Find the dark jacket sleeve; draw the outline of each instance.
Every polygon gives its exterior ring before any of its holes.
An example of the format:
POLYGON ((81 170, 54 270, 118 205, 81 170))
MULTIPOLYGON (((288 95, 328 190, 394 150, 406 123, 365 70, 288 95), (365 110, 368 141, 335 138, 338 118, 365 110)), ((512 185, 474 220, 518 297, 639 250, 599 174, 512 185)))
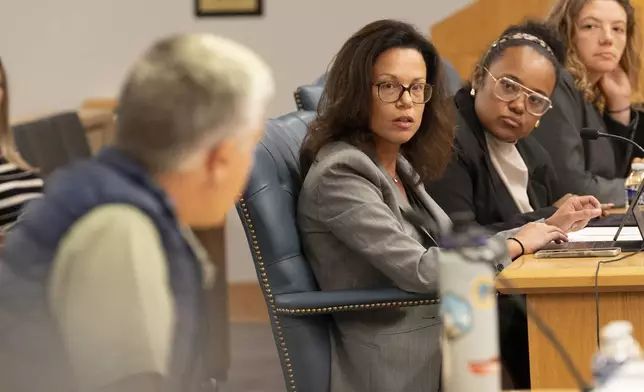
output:
MULTIPOLYGON (((632 112, 636 115, 635 120, 634 128, 633 140, 641 146, 644 146, 644 113, 641 108, 633 109, 632 112)), ((640 158, 644 157, 644 153, 638 149, 634 149, 633 152, 632 157, 640 157, 640 158)))
MULTIPOLYGON (((545 148, 549 153, 556 169, 559 182, 561 189, 568 193, 583 195, 593 195, 603 202, 623 203, 623 178, 608 179, 598 176, 586 170, 584 146, 580 133, 584 123, 584 106, 583 97, 576 91, 573 83, 562 77, 553 95, 553 108, 540 119, 540 126, 531 133, 545 148)), ((572 78, 569 74, 565 74, 568 78, 572 78)))
POLYGON ((531 200, 535 199, 536 204, 535 208, 539 209, 545 207, 551 206, 566 194, 558 180, 557 172, 555 168, 549 153, 545 149, 532 135, 528 135, 516 145, 530 171, 530 183, 533 193, 531 196, 528 189, 531 200))
POLYGON ((513 228, 517 228, 526 224, 532 222, 547 218, 551 216, 557 209, 556 207, 545 207, 528 213, 518 213, 514 215, 508 220, 491 224, 486 225, 485 227, 494 232, 505 231, 513 228))
MULTIPOLYGON (((548 217, 556 211, 555 207, 542 208, 530 213, 521 214, 521 213, 514 214, 511 218, 504 221, 492 222, 481 222, 481 217, 477 209, 475 200, 485 200, 490 203, 498 203, 493 194, 483 195, 476 194, 474 184, 477 180, 477 176, 484 174, 475 164, 469 160, 465 152, 457 147, 459 152, 455 153, 443 176, 439 179, 426 184, 426 189, 429 194, 450 217, 460 213, 468 213, 485 227, 494 232, 498 232, 519 227, 527 223, 548 217)), ((499 206, 491 205, 490 209, 497 210, 499 206)))
POLYGON ((476 217, 476 208, 474 202, 474 188, 475 174, 468 170, 467 158, 457 152, 455 152, 450 163, 443 174, 439 179, 426 184, 426 189, 428 193, 450 217, 457 213, 469 213, 472 217, 476 217))

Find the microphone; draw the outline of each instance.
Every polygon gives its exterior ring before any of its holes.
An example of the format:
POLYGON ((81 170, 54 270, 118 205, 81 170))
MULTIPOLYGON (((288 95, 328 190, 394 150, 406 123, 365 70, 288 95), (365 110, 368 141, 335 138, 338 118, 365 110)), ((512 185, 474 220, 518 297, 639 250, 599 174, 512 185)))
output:
MULTIPOLYGON (((607 133, 591 128, 582 128, 580 134, 583 139, 590 140, 595 140, 601 137, 606 137, 629 143, 644 153, 644 148, 637 143, 630 139, 622 136, 607 133)), ((614 237, 612 246, 614 246, 629 216, 633 214, 633 211, 639 200, 644 189, 644 180, 639 185, 635 196, 629 205, 627 211, 622 219, 614 237)))
POLYGON ((625 137, 608 133, 602 132, 596 129, 590 128, 582 128, 580 133, 582 138, 588 140, 595 140, 602 137, 605 137, 614 139, 629 143, 643 153, 644 153, 644 148, 637 143, 630 139, 625 137))

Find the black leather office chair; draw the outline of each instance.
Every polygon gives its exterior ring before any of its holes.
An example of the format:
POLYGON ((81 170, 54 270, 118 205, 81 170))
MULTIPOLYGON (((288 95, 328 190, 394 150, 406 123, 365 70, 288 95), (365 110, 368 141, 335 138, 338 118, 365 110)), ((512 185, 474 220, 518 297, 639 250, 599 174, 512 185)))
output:
POLYGON ((427 295, 409 293, 395 288, 366 290, 320 291, 311 268, 302 251, 296 220, 296 205, 301 184, 299 166, 299 150, 309 122, 314 118, 315 112, 299 111, 268 121, 265 136, 258 146, 255 155, 255 164, 246 189, 237 205, 237 209, 249 243, 257 274, 266 302, 288 392, 328 392, 330 384, 330 334, 329 329, 333 322, 330 313, 396 307, 425 305, 438 303, 436 299, 427 295))
MULTIPOLYGON (((297 88, 294 94, 297 110, 313 111, 317 110, 317 106, 321 97, 326 79, 326 74, 323 74, 314 84, 308 85, 304 85, 297 88)), ((451 63, 444 58, 441 58, 443 66, 443 70, 446 80, 448 93, 450 96, 455 94, 461 87, 463 82, 458 73, 451 63)))
POLYGON ((76 112, 65 112, 26 123, 15 125, 13 129, 16 146, 22 157, 31 165, 39 169, 42 176, 47 176, 56 169, 75 160, 91 157, 91 150, 85 134, 85 129, 76 112))

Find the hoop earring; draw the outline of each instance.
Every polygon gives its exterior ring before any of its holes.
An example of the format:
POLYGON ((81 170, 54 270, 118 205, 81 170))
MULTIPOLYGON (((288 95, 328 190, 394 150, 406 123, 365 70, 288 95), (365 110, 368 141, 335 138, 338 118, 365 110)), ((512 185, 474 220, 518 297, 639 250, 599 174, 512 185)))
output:
POLYGON ((535 122, 535 127, 533 128, 538 128, 540 124, 540 120, 537 120, 536 124, 535 122))
POLYGON ((472 86, 472 89, 470 90, 470 94, 473 98, 475 96, 476 92, 476 91, 472 86))

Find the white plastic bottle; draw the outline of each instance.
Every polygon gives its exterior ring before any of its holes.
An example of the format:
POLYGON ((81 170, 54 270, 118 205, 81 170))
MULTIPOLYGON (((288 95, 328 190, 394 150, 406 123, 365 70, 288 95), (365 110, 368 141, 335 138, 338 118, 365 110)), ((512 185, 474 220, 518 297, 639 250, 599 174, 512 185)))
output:
POLYGON ((444 251, 439 261, 441 312, 444 324, 442 345, 443 349, 443 392, 499 392, 501 388, 501 380, 496 292, 494 282, 497 271, 493 266, 502 260, 508 258, 506 241, 498 237, 488 238, 489 234, 479 227, 454 219, 454 232, 441 238, 441 245, 444 251))
MULTIPOLYGON (((629 206, 635 196, 638 188, 641 182, 644 181, 644 163, 639 162, 635 162, 631 164, 631 171, 629 175, 625 181, 625 206, 629 206)), ((640 198, 638 205, 639 204, 644 204, 644 198, 640 198)))
POLYGON ((632 331, 632 324, 627 321, 613 321, 608 324, 601 330, 600 339, 600 350, 593 356, 592 370, 595 387, 600 388, 616 374, 622 366, 631 361, 642 361, 641 349, 637 341, 633 338, 632 331))

